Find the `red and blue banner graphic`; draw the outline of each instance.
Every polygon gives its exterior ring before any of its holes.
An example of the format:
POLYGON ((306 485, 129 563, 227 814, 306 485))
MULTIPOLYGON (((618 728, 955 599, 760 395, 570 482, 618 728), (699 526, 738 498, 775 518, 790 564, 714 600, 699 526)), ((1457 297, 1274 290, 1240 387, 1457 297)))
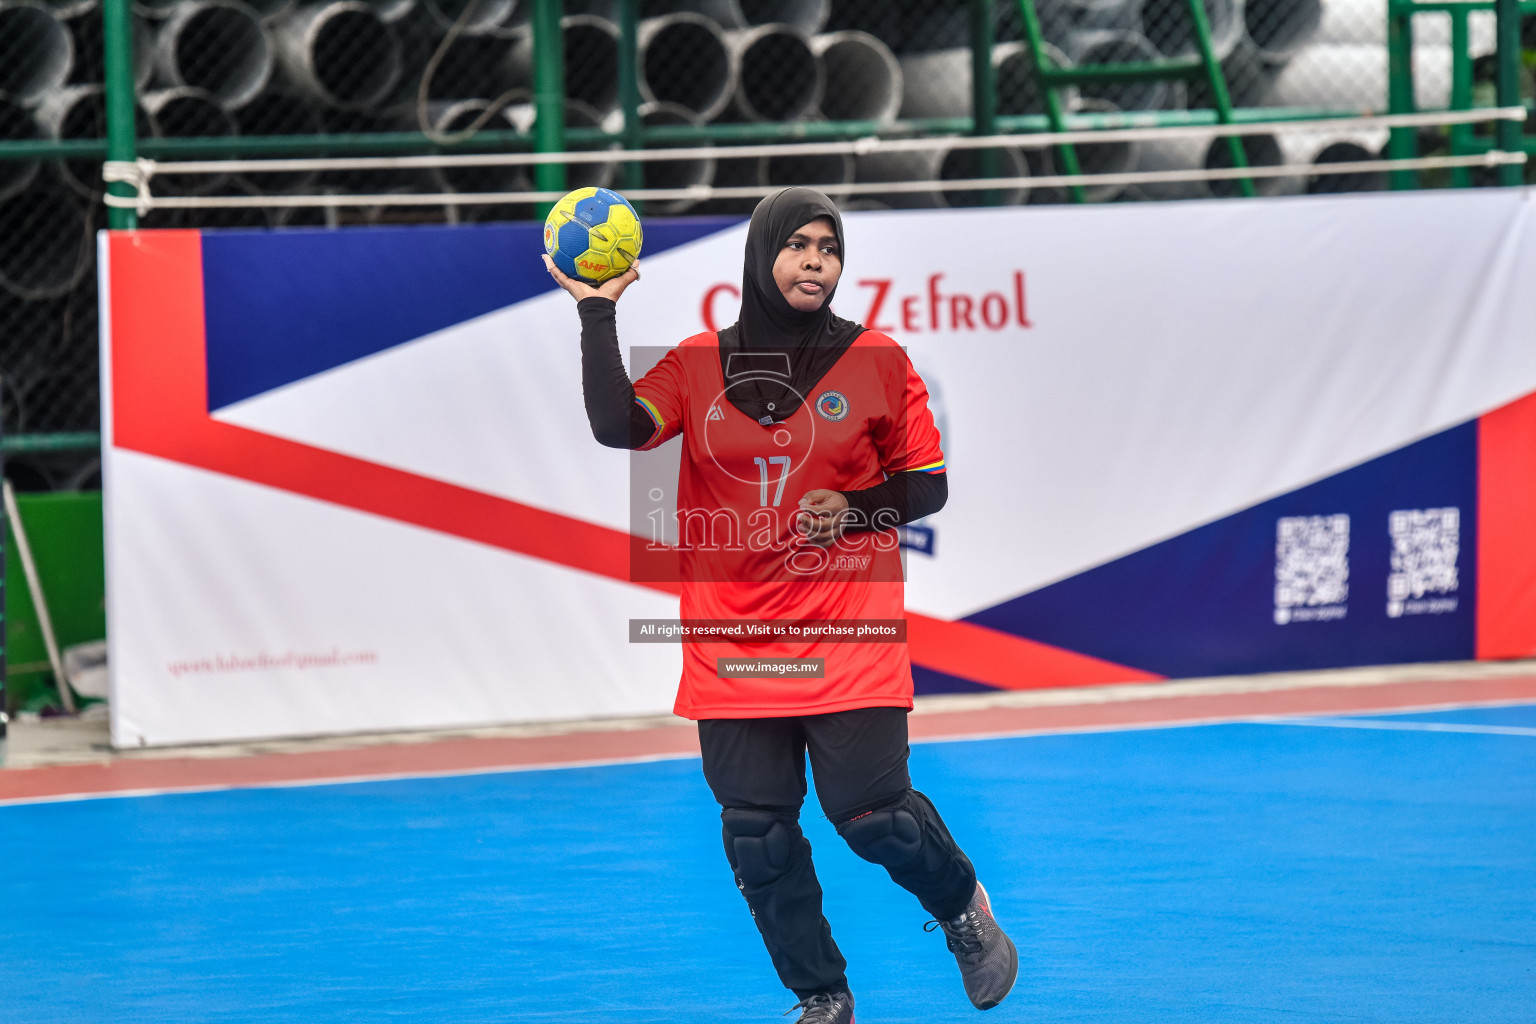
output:
MULTIPOLYGON (((908 636, 918 693, 1077 685, 1355 665, 1536 655, 1536 297, 1536 220, 1522 191, 1131 206, 851 214, 838 312, 893 334, 926 380, 942 439, 951 497, 943 512, 906 528, 908 636)), ((679 666, 677 646, 629 643, 628 620, 676 616, 675 586, 630 580, 629 455, 597 446, 584 419, 576 313, 544 272, 537 224, 341 231, 108 233, 102 237, 103 353, 114 742, 127 745, 662 713, 670 708, 679 666)), ((745 224, 738 219, 647 220, 643 276, 619 305, 622 345, 658 348, 734 318, 745 224)), ((830 422, 848 413, 844 395, 816 391, 813 408, 830 422)))

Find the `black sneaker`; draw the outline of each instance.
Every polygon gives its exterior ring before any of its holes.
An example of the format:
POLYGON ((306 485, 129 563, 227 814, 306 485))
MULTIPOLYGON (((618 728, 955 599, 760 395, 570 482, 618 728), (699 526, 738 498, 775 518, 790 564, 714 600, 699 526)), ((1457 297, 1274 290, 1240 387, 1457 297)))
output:
POLYGON ((983 1010, 996 1006, 1007 996, 1017 979, 1018 957, 1014 944, 1000 929, 992 914, 987 894, 979 881, 969 904, 961 915, 949 921, 930 921, 924 928, 930 931, 936 926, 941 927, 946 937, 948 949, 955 954, 967 995, 976 1008, 983 1010))
POLYGON ((798 1009, 804 1010, 795 1024, 854 1024, 854 1000, 851 993, 844 991, 833 993, 818 993, 803 1000, 784 1014, 786 1016, 798 1009))

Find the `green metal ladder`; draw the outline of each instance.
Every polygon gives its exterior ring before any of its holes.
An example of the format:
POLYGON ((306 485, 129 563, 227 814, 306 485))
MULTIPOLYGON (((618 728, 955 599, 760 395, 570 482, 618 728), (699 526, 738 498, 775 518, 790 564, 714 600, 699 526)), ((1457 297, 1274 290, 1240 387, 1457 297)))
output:
MULTIPOLYGON (((1520 21, 1522 15, 1536 15, 1536 0, 1390 0, 1388 7, 1389 111, 1394 114, 1415 113, 1416 107, 1412 62, 1413 40, 1412 20, 1416 13, 1446 12, 1451 18, 1452 75, 1450 105, 1453 110, 1470 110, 1474 105, 1469 16, 1473 11, 1494 11, 1496 15, 1497 59, 1496 106, 1504 107, 1522 106, 1519 80, 1521 60, 1520 21)), ((1523 134, 1520 122, 1505 120, 1499 122, 1495 138, 1476 136, 1472 125, 1453 125, 1448 130, 1449 152, 1454 156, 1471 155, 1493 151, 1536 153, 1536 136, 1523 134)), ((1419 155, 1417 134, 1414 128, 1395 128, 1390 135, 1387 154, 1393 159, 1410 159, 1419 155)), ((1393 189, 1417 189, 1419 182, 1417 170, 1400 169, 1390 172, 1393 189)), ((1519 164, 1506 164, 1499 167, 1500 185, 1520 185, 1524 174, 1519 164)), ((1452 187, 1469 187, 1473 182, 1470 168, 1458 167, 1451 170, 1452 187)))
MULTIPOLYGON (((1057 90, 1064 86, 1205 78, 1210 88, 1218 123, 1225 126, 1233 123, 1233 108, 1219 60, 1215 56, 1209 19, 1201 0, 1188 0, 1199 53, 1197 57, 1137 63, 1082 65, 1069 68, 1057 67, 1048 52, 1034 0, 1019 0, 1020 11, 1033 63, 1034 75, 1044 102, 1048 122, 1053 133, 1066 131, 1065 117, 1057 90)), ((1081 173, 1076 148, 1070 142, 1057 145, 1063 172, 1069 176, 1081 173)), ((1241 138, 1227 134, 1226 141, 1233 167, 1245 169, 1249 166, 1241 138)), ((1252 178, 1244 175, 1238 179, 1241 195, 1252 198, 1256 193, 1252 178)), ((1086 202, 1086 196, 1081 185, 1073 185, 1070 192, 1075 202, 1086 202)))

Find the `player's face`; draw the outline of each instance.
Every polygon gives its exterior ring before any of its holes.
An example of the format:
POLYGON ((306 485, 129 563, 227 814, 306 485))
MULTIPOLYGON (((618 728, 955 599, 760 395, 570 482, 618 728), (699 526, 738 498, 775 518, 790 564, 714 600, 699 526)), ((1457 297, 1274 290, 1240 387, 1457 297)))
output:
POLYGON ((820 308, 837 283, 842 269, 841 256, 830 218, 818 218, 793 232, 778 253, 773 269, 775 283, 793 308, 807 312, 820 308))

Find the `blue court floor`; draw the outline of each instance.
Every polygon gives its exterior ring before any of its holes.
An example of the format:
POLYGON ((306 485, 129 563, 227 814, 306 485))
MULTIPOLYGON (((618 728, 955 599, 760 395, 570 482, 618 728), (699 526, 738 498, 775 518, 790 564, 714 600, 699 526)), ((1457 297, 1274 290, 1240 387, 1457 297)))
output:
MULTIPOLYGON (((937 743, 914 747, 913 772, 973 859, 1023 957, 1019 984, 1007 1003, 981 1017, 964 1000, 952 960, 915 901, 845 849, 825 821, 807 814, 834 931, 850 961, 860 1024, 943 1021, 1306 1024, 1526 1024, 1536 1019, 1536 705, 1348 719, 1218 725, 937 743)), ((719 848, 718 819, 695 759, 459 777, 91 800, 1 807, 0 1020, 19 1022, 568 1022, 774 1021, 795 1000, 779 987, 719 848)))

